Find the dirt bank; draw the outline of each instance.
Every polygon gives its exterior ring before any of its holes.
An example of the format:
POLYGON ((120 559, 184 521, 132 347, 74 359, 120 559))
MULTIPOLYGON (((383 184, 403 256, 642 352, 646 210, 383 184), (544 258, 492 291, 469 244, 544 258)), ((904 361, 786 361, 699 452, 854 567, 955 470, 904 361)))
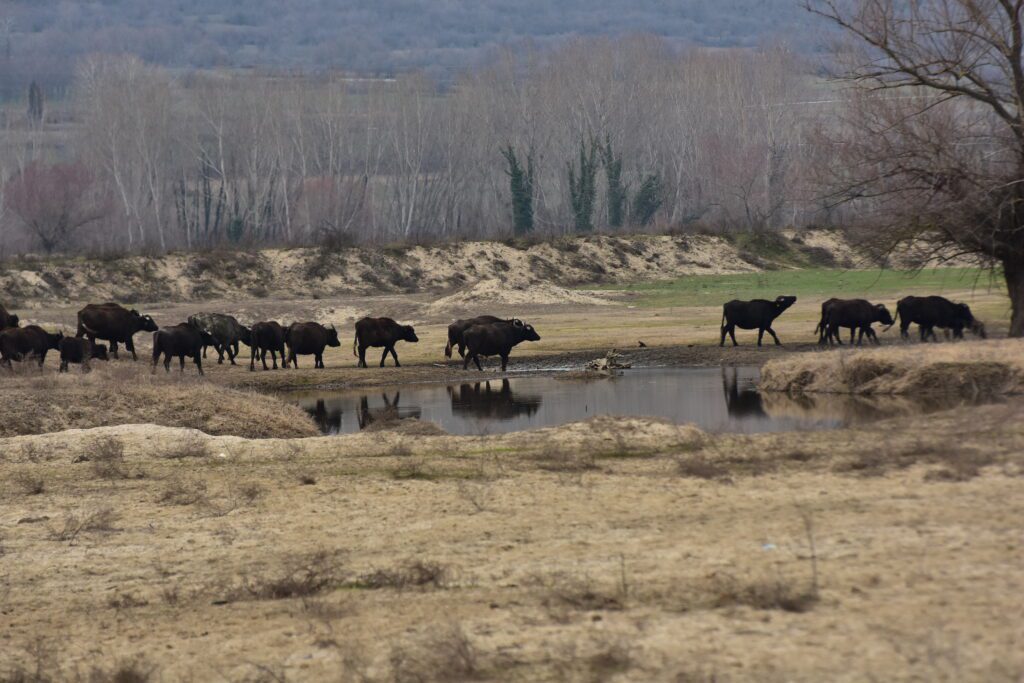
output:
MULTIPOLYGON (((198 429, 209 434, 232 434, 252 438, 313 436, 319 431, 304 410, 273 397, 221 386, 191 375, 179 376, 176 370, 165 376, 162 367, 157 375, 150 375, 148 364, 126 362, 106 364, 96 362, 94 371, 84 376, 76 370, 62 376, 48 370, 41 374, 34 366, 21 368, 12 376, 5 371, 0 399, 0 436, 43 433, 112 425, 145 423, 198 429)), ((194 372, 190 363, 188 372, 194 372)))
POLYGON ((848 260, 850 249, 835 233, 816 233, 792 240, 782 236, 772 240, 771 251, 740 241, 710 236, 595 236, 540 243, 466 242, 427 247, 355 248, 330 251, 309 248, 283 249, 248 252, 219 251, 150 257, 18 259, 0 264, 0 288, 6 300, 18 303, 116 300, 124 302, 185 301, 230 297, 247 299, 320 297, 388 292, 465 292, 467 303, 580 303, 572 297, 587 297, 587 303, 601 302, 599 297, 569 292, 564 287, 583 284, 671 278, 687 274, 755 271, 765 267, 836 263, 830 249, 842 252, 841 260, 848 260), (536 301, 526 289, 539 284, 547 286, 536 301))
POLYGON ((847 349, 795 355, 768 361, 762 369, 761 386, 763 390, 796 393, 837 393, 886 395, 944 393, 968 397, 1024 394, 1024 343, 1019 340, 996 341, 946 344, 904 345, 870 349, 847 349))
POLYGON ((481 437, 389 433, 289 440, 212 437, 184 429, 137 425, 0 440, 2 556, 0 560, 0 671, 10 680, 442 681, 623 681, 1018 680, 1024 668, 1019 642, 1024 576, 1019 520, 1024 426, 1019 407, 995 406, 880 424, 849 432, 713 436, 651 420, 601 419, 537 432, 481 437))

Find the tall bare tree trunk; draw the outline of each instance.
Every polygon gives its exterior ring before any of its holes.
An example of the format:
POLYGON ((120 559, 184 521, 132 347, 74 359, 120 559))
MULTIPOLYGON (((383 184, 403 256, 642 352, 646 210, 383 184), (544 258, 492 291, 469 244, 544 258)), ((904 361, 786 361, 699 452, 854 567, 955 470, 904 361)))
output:
POLYGON ((1004 272, 1011 304, 1011 317, 1009 337, 1024 337, 1024 257, 1018 256, 1004 259, 1003 264, 1004 272))

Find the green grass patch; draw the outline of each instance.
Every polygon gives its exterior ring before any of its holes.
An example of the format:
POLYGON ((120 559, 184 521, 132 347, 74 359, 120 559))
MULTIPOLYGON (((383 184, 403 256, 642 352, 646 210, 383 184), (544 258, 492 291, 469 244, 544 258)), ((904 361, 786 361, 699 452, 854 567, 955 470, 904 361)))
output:
POLYGON ((672 280, 622 285, 604 285, 588 289, 614 290, 638 293, 637 305, 649 307, 689 306, 695 307, 719 305, 732 299, 774 298, 779 295, 811 296, 819 299, 831 297, 852 298, 858 296, 883 300, 896 299, 909 294, 936 294, 973 289, 1002 291, 1002 280, 992 280, 989 271, 978 268, 936 268, 917 271, 903 271, 878 269, 860 270, 825 269, 817 268, 720 275, 694 275, 672 280))

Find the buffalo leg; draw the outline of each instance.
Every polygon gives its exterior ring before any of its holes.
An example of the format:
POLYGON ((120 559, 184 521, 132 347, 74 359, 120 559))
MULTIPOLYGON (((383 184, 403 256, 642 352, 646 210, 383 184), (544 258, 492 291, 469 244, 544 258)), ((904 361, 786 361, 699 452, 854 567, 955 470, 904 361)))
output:
POLYGON ((138 359, 134 345, 133 339, 130 336, 125 343, 126 349, 132 353, 133 361, 137 361, 138 359))
POLYGON ((201 355, 197 350, 193 358, 199 374, 200 376, 204 375, 204 371, 202 365, 202 360, 201 355))
POLYGON ((385 346, 380 363, 380 367, 384 368, 386 358, 387 358, 389 351, 387 347, 385 346))
MULTIPOLYGON (((118 344, 116 340, 111 340, 110 353, 111 357, 115 359, 119 359, 118 344)), ((94 343, 95 342, 94 338, 90 335, 90 341, 94 343)))
POLYGON ((169 351, 164 354, 164 364, 165 370, 168 374, 170 371, 170 366, 172 357, 169 351))
POLYGON ((209 345, 205 344, 204 344, 202 348, 202 352, 203 358, 206 358, 209 345))
POLYGON ((509 356, 507 355, 501 355, 501 368, 502 372, 505 372, 506 370, 509 356))
POLYGON ((67 361, 62 359, 59 368, 59 373, 63 373, 68 371, 68 363, 67 361))
POLYGON ((758 331, 757 346, 760 347, 762 346, 762 341, 764 333, 766 329, 767 328, 759 328, 758 331))
POLYGON ((227 347, 228 354, 231 365, 237 365, 234 359, 238 356, 239 350, 238 343, 236 342, 233 344, 229 344, 227 347))
POLYGON ((400 363, 396 352, 394 346, 390 346, 389 349, 395 363, 395 367, 400 367, 400 363))
POLYGON ((314 367, 318 369, 325 367, 323 361, 322 357, 322 353, 317 353, 319 354, 315 354, 315 362, 314 367))
POLYGON ((257 356, 257 350, 255 346, 251 347, 250 360, 250 370, 251 372, 255 371, 255 360, 257 356))
POLYGON ((720 347, 724 347, 726 337, 727 333, 727 325, 722 325, 720 330, 721 334, 720 343, 720 347))
POLYGON ((771 327, 767 327, 766 330, 772 337, 776 345, 781 345, 781 343, 778 337, 775 332, 771 327))
MULTIPOLYGON (((273 368, 274 370, 278 369, 277 358, 277 354, 275 350, 271 348, 270 353, 272 357, 273 368)), ((267 351, 264 349, 261 354, 263 366, 266 371, 267 368, 265 358, 267 351)), ((282 350, 282 365, 284 362, 284 354, 282 350)))
POLYGON ((475 363, 478 368, 478 370, 482 372, 482 367, 480 361, 479 354, 473 354, 473 359, 475 363))
POLYGON ((367 347, 360 344, 358 349, 359 355, 359 361, 357 367, 363 368, 367 368, 368 366, 365 359, 365 355, 367 347))

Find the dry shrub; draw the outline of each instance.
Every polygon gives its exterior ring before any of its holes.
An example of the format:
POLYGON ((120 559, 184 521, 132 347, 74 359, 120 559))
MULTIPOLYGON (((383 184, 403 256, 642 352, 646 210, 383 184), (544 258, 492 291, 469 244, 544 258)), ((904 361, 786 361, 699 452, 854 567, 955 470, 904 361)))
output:
POLYGON ((541 605, 549 609, 570 609, 580 611, 616 611, 624 609, 626 597, 623 585, 615 590, 606 590, 595 587, 590 579, 563 574, 555 574, 537 579, 542 587, 541 605))
POLYGON ((139 470, 133 472, 127 465, 124 458, 124 445, 120 440, 110 437, 99 440, 91 450, 91 454, 88 459, 92 464, 92 471, 96 477, 110 480, 140 478, 145 475, 139 470))
POLYGON ((424 589, 429 588, 441 589, 445 587, 449 571, 442 565, 435 562, 417 560, 389 569, 378 569, 360 576, 352 585, 360 588, 373 589, 393 588, 399 590, 410 588, 424 589))
POLYGON ((389 656, 392 680, 397 682, 454 681, 468 681, 481 679, 483 675, 481 663, 481 655, 471 641, 460 624, 452 624, 434 635, 430 636, 415 644, 394 646, 389 656))
POLYGON ((22 469, 16 471, 11 475, 10 480, 13 485, 25 495, 37 495, 42 494, 45 490, 45 481, 42 476, 28 469, 22 469))
POLYGON ((235 495, 247 504, 253 504, 265 496, 267 492, 265 487, 261 484, 257 482, 250 481, 240 483, 234 487, 234 491, 235 495))
POLYGON ((173 460, 179 460, 193 458, 201 459, 209 456, 209 451, 205 438, 195 434, 191 434, 165 448, 161 454, 162 458, 173 460))
POLYGON ((630 670, 634 664, 634 656, 632 648, 624 639, 609 639, 598 644, 598 652, 586 658, 586 664, 592 677, 596 680, 604 681, 630 670))
POLYGON ((148 663, 141 656, 136 658, 122 661, 109 668, 98 666, 93 667, 85 680, 89 683, 148 683, 158 678, 156 675, 157 669, 156 665, 148 663))
POLYGON ((746 606, 762 610, 780 610, 799 613, 809 611, 819 600, 817 593, 811 586, 799 586, 795 581, 787 580, 780 576, 773 580, 759 580, 744 582, 727 575, 714 575, 709 588, 711 595, 711 608, 718 608, 736 606, 746 606))
POLYGON ((731 480, 728 469, 721 464, 703 455, 690 454, 681 456, 675 458, 676 470, 679 475, 683 477, 711 480, 727 481, 731 480))
POLYGON ((883 476, 891 471, 904 469, 920 464, 940 465, 941 467, 926 474, 925 479, 929 481, 967 481, 979 475, 984 467, 997 463, 999 459, 994 453, 957 449, 945 443, 938 444, 918 442, 889 450, 877 449, 865 450, 836 464, 833 469, 842 473, 854 473, 863 476, 883 476))
POLYGON ((309 597, 341 585, 344 577, 337 557, 325 551, 320 551, 293 561, 283 574, 272 576, 248 576, 243 578, 241 588, 233 593, 232 599, 240 599, 246 597, 257 600, 272 600, 309 597))
POLYGON ((403 462, 391 468, 390 473, 392 478, 398 480, 432 480, 436 476, 426 468, 423 460, 417 459, 403 462))
POLYGON ((847 362, 842 364, 841 368, 840 379, 850 390, 855 392, 868 383, 882 376, 893 374, 897 369, 894 363, 878 359, 872 356, 857 356, 847 362))
POLYGON ((110 532, 115 531, 113 524, 121 517, 111 508, 106 507, 80 514, 69 513, 65 516, 62 527, 58 529, 50 528, 50 538, 54 540, 73 542, 81 533, 96 532, 110 532))
POLYGON ((591 453, 579 451, 569 451, 561 449, 557 445, 548 443, 539 453, 526 458, 536 463, 539 469, 551 472, 569 473, 578 474, 599 469, 595 456, 591 453))
POLYGON ((197 479, 174 478, 167 482, 164 489, 158 497, 157 502, 164 504, 185 506, 201 503, 207 501, 207 486, 204 481, 197 479))
POLYGON ((296 472, 295 476, 300 484, 306 486, 316 485, 318 480, 314 472, 306 470, 296 472))

